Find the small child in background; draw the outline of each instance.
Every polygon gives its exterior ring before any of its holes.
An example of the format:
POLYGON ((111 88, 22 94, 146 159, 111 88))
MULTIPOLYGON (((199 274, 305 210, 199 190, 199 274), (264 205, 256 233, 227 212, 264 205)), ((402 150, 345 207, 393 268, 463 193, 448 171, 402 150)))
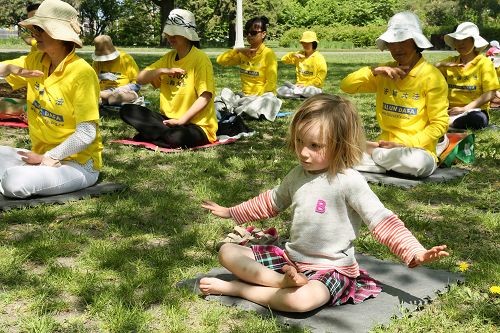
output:
POLYGON ((455 49, 459 55, 448 57, 435 65, 443 74, 448 84, 449 113, 449 126, 458 129, 479 129, 487 127, 489 123, 489 116, 490 100, 494 98, 496 90, 500 87, 493 63, 481 53, 490 44, 480 36, 478 27, 474 23, 464 22, 459 25, 455 31, 444 36, 445 43, 455 49))
POLYGON ((294 84, 287 82, 282 86, 277 89, 278 97, 285 98, 292 98, 309 97, 322 92, 327 73, 327 65, 324 57, 317 49, 318 43, 318 39, 314 31, 305 31, 300 40, 303 50, 296 52, 290 52, 283 56, 281 60, 284 64, 296 65, 296 83, 294 84))
POLYGON ((386 245, 411 268, 447 256, 446 245, 435 246, 428 251, 420 244, 397 216, 385 207, 371 190, 363 176, 352 168, 362 159, 365 141, 360 119, 352 102, 341 97, 324 94, 318 94, 306 100, 294 114, 289 133, 289 147, 296 154, 300 164, 290 171, 280 185, 250 200, 230 208, 223 207, 211 201, 205 201, 201 206, 221 218, 232 218, 239 224, 275 216, 288 207, 292 207, 292 221, 289 240, 283 249, 272 245, 245 247, 229 243, 221 246, 219 253, 219 262, 240 279, 229 282, 209 277, 200 279, 200 289, 203 294, 229 295, 241 297, 275 310, 293 312, 306 312, 327 304, 338 305, 350 302, 358 303, 380 293, 381 287, 359 267, 354 255, 353 242, 358 235, 361 223, 365 223, 378 241, 386 245))

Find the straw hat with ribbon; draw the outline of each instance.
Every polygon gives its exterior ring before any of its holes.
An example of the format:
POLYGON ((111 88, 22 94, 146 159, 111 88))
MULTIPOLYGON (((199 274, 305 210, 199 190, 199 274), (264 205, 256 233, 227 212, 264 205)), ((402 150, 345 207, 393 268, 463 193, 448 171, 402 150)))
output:
POLYGON ((387 43, 392 43, 401 42, 409 39, 413 39, 418 48, 425 49, 433 46, 425 36, 423 35, 420 22, 418 18, 414 13, 408 12, 401 12, 394 15, 389 21, 387 30, 376 40, 376 44, 379 49, 383 51, 383 50, 387 49, 387 43))
POLYGON ((196 31, 196 24, 194 16, 190 11, 181 9, 175 9, 170 12, 163 30, 163 34, 166 34, 172 36, 179 35, 184 37, 191 41, 199 41, 200 39, 196 31))
POLYGON ((19 25, 29 28, 32 26, 37 26, 44 30, 51 38, 58 40, 74 42, 77 47, 82 47, 83 44, 79 37, 80 32, 81 32, 78 20, 78 13, 72 6, 65 2, 58 0, 46 0, 41 3, 34 16, 20 22, 19 25))
POLYGON ((474 46, 476 51, 480 52, 486 48, 489 44, 484 38, 479 35, 479 30, 477 26, 473 23, 469 22, 464 22, 457 26, 456 31, 448 34, 444 36, 444 40, 447 45, 455 49, 455 40, 463 40, 470 37, 474 39, 474 46))
POLYGON ((310 43, 313 42, 318 42, 318 39, 316 33, 313 31, 306 31, 304 32, 303 32, 300 42, 310 43))
POLYGON ((115 59, 119 57, 120 53, 113 45, 111 37, 107 35, 99 35, 94 40, 95 50, 92 56, 92 60, 99 62, 110 61, 115 59))

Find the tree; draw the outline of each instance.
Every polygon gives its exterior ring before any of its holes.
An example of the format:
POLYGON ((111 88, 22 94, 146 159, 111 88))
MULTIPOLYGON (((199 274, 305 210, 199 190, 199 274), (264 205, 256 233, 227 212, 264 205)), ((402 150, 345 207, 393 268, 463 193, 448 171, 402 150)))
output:
POLYGON ((169 15, 170 11, 174 9, 175 1, 173 0, 151 0, 154 4, 160 7, 160 42, 160 46, 165 46, 167 42, 163 39, 162 32, 163 28, 169 15))
POLYGON ((112 0, 83 0, 80 5, 80 18, 84 27, 84 38, 87 42, 99 35, 105 33, 108 27, 109 27, 120 18, 122 6, 120 1, 112 0))
POLYGON ((22 20, 26 18, 26 1, 22 0, 0 0, 0 26, 7 27, 15 26, 22 20))

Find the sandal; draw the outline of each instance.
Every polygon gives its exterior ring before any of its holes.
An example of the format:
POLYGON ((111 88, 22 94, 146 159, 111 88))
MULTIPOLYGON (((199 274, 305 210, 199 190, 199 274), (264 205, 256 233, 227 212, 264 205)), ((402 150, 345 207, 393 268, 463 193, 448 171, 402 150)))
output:
POLYGON ((253 235, 244 228, 240 226, 235 226, 233 230, 233 232, 229 233, 225 238, 216 245, 216 249, 219 250, 222 245, 226 243, 231 243, 240 245, 244 246, 246 245, 255 238, 253 235))
POLYGON ((253 239, 249 240, 250 245, 272 245, 277 243, 279 239, 279 236, 277 230, 273 227, 270 228, 263 231, 255 227, 251 226, 246 229, 254 237, 253 239))

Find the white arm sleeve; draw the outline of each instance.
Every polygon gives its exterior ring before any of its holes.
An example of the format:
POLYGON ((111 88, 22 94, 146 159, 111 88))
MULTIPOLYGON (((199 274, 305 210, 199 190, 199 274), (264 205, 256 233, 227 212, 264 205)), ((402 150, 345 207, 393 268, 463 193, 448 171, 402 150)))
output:
POLYGON ((60 160, 84 150, 95 140, 97 133, 97 127, 96 123, 92 122, 82 122, 77 125, 75 132, 64 141, 60 144, 49 151, 46 152, 45 155, 54 159, 60 160))

